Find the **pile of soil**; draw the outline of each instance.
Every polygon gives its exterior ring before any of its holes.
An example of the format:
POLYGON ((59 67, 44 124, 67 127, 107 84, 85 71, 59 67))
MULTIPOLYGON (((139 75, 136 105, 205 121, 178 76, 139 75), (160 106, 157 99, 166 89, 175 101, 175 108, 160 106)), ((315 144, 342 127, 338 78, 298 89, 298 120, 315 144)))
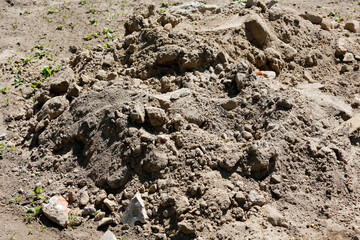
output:
MULTIPOLYGON (((104 26, 99 26, 96 34, 84 36, 84 26, 77 32, 69 25, 57 26, 59 37, 54 46, 41 44, 26 52, 22 43, 18 43, 23 58, 2 47, 1 59, 0 132, 2 209, 5 239, 88 239, 90 235, 98 239, 107 228, 125 239, 357 239, 359 232, 359 153, 360 101, 358 86, 360 53, 359 22, 350 15, 344 20, 337 16, 337 10, 328 16, 328 8, 310 9, 315 3, 300 2, 311 11, 296 10, 291 1, 284 5, 279 1, 248 1, 208 4, 200 2, 170 3, 147 2, 136 8, 126 4, 84 3, 43 5, 34 2, 32 7, 41 14, 48 8, 48 15, 64 13, 67 17, 77 12, 89 17, 91 25, 100 24, 105 15, 100 9, 126 9, 132 13, 104 26), (25 215, 29 208, 46 204, 49 197, 62 195, 70 205, 69 227, 59 227, 42 214, 25 215), (122 221, 123 214, 137 192, 144 201, 148 220, 130 226, 122 221), (22 221, 23 216, 36 230, 30 230, 22 221), (38 58, 25 59, 29 54, 34 54, 38 58), (96 214, 85 214, 90 207, 96 214), (109 222, 100 221, 100 215, 109 222), (68 39, 78 39, 75 44, 68 39)), ((8 1, 4 9, 10 13, 21 10, 25 16, 31 5, 8 1)), ((353 1, 344 1, 337 9, 345 8, 353 1)), ((89 24, 79 20, 88 30, 89 24)))

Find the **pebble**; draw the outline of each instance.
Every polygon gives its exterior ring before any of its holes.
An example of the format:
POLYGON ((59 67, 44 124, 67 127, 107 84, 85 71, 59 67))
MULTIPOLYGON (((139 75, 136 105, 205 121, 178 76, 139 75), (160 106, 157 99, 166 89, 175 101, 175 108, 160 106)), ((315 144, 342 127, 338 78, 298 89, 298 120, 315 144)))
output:
POLYGON ((265 197, 257 192, 258 191, 252 190, 251 190, 248 195, 248 201, 253 205, 257 205, 261 206, 265 204, 266 202, 265 197))
POLYGON ((246 198, 243 192, 237 192, 235 196, 235 200, 240 204, 244 204, 246 200, 246 198))
POLYGON ((98 227, 100 228, 108 225, 109 225, 113 223, 113 219, 111 217, 107 217, 102 219, 99 221, 98 227))
POLYGON ((271 176, 270 181, 271 183, 276 184, 277 184, 282 182, 282 178, 281 175, 280 175, 275 174, 271 176))
POLYGON ((145 222, 148 218, 145 207, 143 199, 141 197, 140 193, 136 193, 134 197, 131 199, 130 203, 126 209, 121 220, 122 224, 127 224, 131 226, 134 226, 136 222, 138 222, 145 223, 145 222))
POLYGON ((155 127, 159 127, 166 123, 167 119, 165 111, 162 109, 154 107, 147 107, 146 110, 147 115, 149 119, 151 125, 155 127))
POLYGON ((112 201, 107 198, 103 201, 103 202, 111 212, 114 212, 117 206, 116 202, 112 201))
POLYGON ((88 194, 87 191, 85 191, 80 194, 79 204, 80 206, 84 206, 87 205, 90 199, 88 194))
POLYGON ((343 62, 348 63, 355 61, 354 55, 351 53, 347 53, 344 55, 343 62))
POLYGON ((96 208, 93 206, 85 206, 82 212, 82 215, 85 216, 91 215, 96 212, 96 208))
POLYGON ((105 212, 100 211, 100 212, 97 213, 94 218, 95 221, 99 221, 103 219, 105 216, 105 212))
POLYGON ((100 240, 117 240, 117 237, 109 230, 108 230, 101 236, 100 240))
POLYGON ((356 33, 358 32, 360 28, 359 26, 359 22, 355 20, 350 20, 352 21, 348 21, 344 24, 346 25, 343 27, 351 32, 356 33))
POLYGON ((237 105, 236 101, 232 100, 228 100, 222 104, 222 106, 225 110, 229 111, 234 109, 238 106, 237 105))
POLYGON ((69 222, 68 215, 69 211, 68 207, 68 203, 63 197, 59 196, 52 196, 54 197, 50 198, 48 203, 43 205, 42 209, 45 216, 46 217, 53 222, 63 227, 67 226, 69 222))

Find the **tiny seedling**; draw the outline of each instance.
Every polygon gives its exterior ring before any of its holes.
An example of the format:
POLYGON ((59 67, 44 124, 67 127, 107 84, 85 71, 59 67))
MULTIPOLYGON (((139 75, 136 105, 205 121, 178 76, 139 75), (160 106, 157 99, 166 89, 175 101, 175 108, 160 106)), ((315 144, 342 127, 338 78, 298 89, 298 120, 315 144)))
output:
POLYGON ((14 78, 14 82, 13 85, 15 85, 15 89, 16 88, 22 85, 23 83, 23 79, 20 79, 19 76, 16 76, 15 80, 14 78))
POLYGON ((71 211, 69 211, 68 214, 69 223, 69 227, 73 229, 75 228, 74 223, 74 221, 76 221, 78 217, 76 216, 72 216, 71 211))
POLYGON ((82 0, 78 3, 81 5, 85 5, 86 4, 86 0, 82 0))
POLYGON ((6 148, 4 143, 0 143, 0 159, 3 159, 5 151, 6 151, 6 148))
POLYGON ((69 25, 72 29, 74 28, 75 24, 72 22, 70 22, 69 25))
POLYGON ((46 79, 50 77, 53 73, 55 71, 59 69, 60 67, 60 65, 57 65, 51 68, 48 66, 44 66, 42 72, 42 74, 45 78, 46 79))
POLYGON ((94 33, 91 35, 95 38, 97 38, 99 36, 98 33, 94 33))
POLYGON ((29 235, 32 235, 33 234, 32 229, 29 229, 28 232, 29 235))
POLYGON ((17 29, 17 24, 13 24, 12 26, 14 30, 17 29))
POLYGON ((19 204, 21 200, 21 197, 17 196, 17 197, 9 199, 11 200, 9 201, 14 202, 19 204))
POLYGON ((21 58, 21 60, 23 63, 25 65, 31 61, 33 59, 29 57, 27 58, 21 58))
POLYGON ((41 81, 38 82, 34 84, 29 84, 29 86, 36 89, 36 88, 40 88, 41 86, 41 81))
POLYGON ((91 36, 90 35, 86 35, 82 38, 86 41, 87 41, 91 40, 91 36))
POLYGON ((28 190, 29 193, 33 193, 34 194, 34 198, 35 200, 39 200, 41 199, 40 194, 47 191, 45 190, 47 189, 41 189, 41 188, 37 186, 34 190, 28 190))
POLYGON ((343 21, 344 19, 341 17, 337 17, 336 16, 335 21, 339 23, 343 21))
POLYGON ((89 9, 89 13, 90 13, 94 14, 96 11, 93 7, 90 7, 89 9))
POLYGON ((40 59, 45 56, 46 53, 43 51, 36 51, 35 54, 36 58, 39 58, 40 59))
POLYGON ((9 89, 10 88, 1 87, 0 85, 0 92, 4 94, 6 94, 9 89))
POLYGON ((161 6, 165 8, 167 8, 169 5, 169 3, 167 2, 162 2, 161 6))
POLYGON ((330 11, 328 15, 329 16, 335 16, 335 12, 334 11, 330 11))
POLYGON ((49 9, 48 12, 50 14, 52 14, 56 12, 57 11, 53 9, 49 9))
POLYGON ((64 26, 62 25, 58 25, 56 29, 58 30, 62 30, 64 26))
POLYGON ((9 103, 9 99, 7 98, 4 100, 7 105, 9 103))
POLYGON ((93 18, 88 21, 92 24, 90 25, 97 25, 98 21, 97 23, 97 20, 94 18, 93 18))
POLYGON ((25 10, 24 13, 26 14, 30 14, 30 11, 29 10, 25 10))

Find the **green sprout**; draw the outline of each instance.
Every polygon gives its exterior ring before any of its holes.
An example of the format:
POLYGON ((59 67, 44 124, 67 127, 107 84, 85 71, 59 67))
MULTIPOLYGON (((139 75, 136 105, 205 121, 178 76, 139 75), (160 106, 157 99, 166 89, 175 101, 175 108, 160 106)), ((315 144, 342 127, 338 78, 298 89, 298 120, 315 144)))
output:
POLYGON ((97 25, 98 21, 97 23, 97 20, 94 18, 93 18, 88 21, 92 24, 90 25, 97 25))
POLYGON ((63 25, 59 25, 59 27, 58 25, 56 29, 58 30, 62 30, 63 29, 63 25))
POLYGON ((329 16, 335 16, 335 12, 334 11, 330 11, 328 15, 329 16))
POLYGON ((78 3, 81 5, 85 5, 86 4, 86 0, 82 0, 78 3))
POLYGON ((343 21, 344 19, 341 17, 337 17, 336 16, 335 21, 339 23, 343 21))
POLYGON ((46 79, 50 77, 53 73, 55 71, 59 69, 60 67, 60 65, 57 65, 51 68, 48 66, 44 66, 42 72, 42 74, 45 78, 46 79))
POLYGON ((25 65, 31 61, 33 59, 29 57, 30 58, 21 58, 21 60, 23 63, 25 65))
POLYGON ((14 79, 14 84, 12 85, 15 85, 15 89, 16 88, 22 85, 23 84, 23 80, 18 77, 20 76, 16 76, 15 81, 14 79))

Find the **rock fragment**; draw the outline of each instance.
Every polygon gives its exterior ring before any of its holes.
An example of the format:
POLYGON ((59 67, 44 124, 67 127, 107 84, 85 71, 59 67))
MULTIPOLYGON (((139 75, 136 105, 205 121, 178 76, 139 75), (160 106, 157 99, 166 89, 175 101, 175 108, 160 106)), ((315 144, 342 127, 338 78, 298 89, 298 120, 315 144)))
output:
POLYGON ((249 18, 245 23, 245 28, 247 32, 247 37, 249 41, 254 41, 258 46, 262 47, 270 37, 270 34, 265 22, 259 17, 255 15, 254 15, 249 17, 249 18))
POLYGON ((121 220, 122 224, 127 224, 131 226, 134 226, 136 222, 138 222, 145 223, 145 222, 148 218, 145 207, 143 199, 141 197, 140 193, 136 193, 134 197, 131 199, 130 203, 126 209, 121 220))
POLYGON ((320 15, 316 13, 307 13, 303 14, 300 14, 300 16, 314 24, 321 24, 321 23, 323 19, 324 18, 320 15))
POLYGON ((100 240, 117 240, 117 237, 109 230, 108 230, 101 236, 100 240))
POLYGON ((251 190, 248 195, 248 200, 251 205, 256 205, 261 206, 265 204, 266 202, 265 197, 257 192, 258 191, 252 190, 251 190))
POLYGON ((88 194, 87 191, 85 191, 80 194, 79 204, 80 206, 84 206, 87 205, 90 199, 88 194))
POLYGON ((103 202, 111 212, 114 212, 117 206, 117 204, 113 201, 112 201, 107 198, 103 201, 103 202))
POLYGON ((63 197, 59 196, 55 196, 51 198, 50 198, 48 203, 43 205, 43 212, 46 217, 53 222, 63 227, 65 227, 69 224, 68 213, 69 215, 68 203, 63 197))
POLYGON ((195 233, 196 230, 195 225, 194 223, 188 220, 182 220, 182 221, 178 223, 179 229, 182 233, 187 234, 191 234, 195 233))
POLYGON ((356 61, 355 60, 354 55, 351 53, 347 53, 344 55, 343 62, 348 63, 356 61))
POLYGON ((146 110, 147 115, 149 119, 151 125, 155 127, 159 127, 166 123, 167 119, 165 111, 162 109, 154 107, 147 107, 146 110))
POLYGON ((69 105, 69 104, 68 100, 64 97, 63 96, 59 96, 51 99, 46 102, 41 109, 38 114, 37 119, 39 121, 43 119, 47 118, 50 120, 54 119, 61 115, 69 105))
POLYGON ((344 28, 350 31, 351 32, 355 33, 359 32, 360 29, 359 22, 355 20, 351 20, 353 21, 347 21, 345 24, 344 28))
POLYGON ((265 213, 266 213, 268 221, 274 226, 281 226, 286 227, 287 225, 285 221, 284 216, 275 208, 269 205, 267 205, 263 207, 265 213))
POLYGON ((99 228, 109 225, 113 223, 113 219, 110 217, 108 217, 104 218, 106 217, 103 218, 99 221, 98 226, 99 228))

